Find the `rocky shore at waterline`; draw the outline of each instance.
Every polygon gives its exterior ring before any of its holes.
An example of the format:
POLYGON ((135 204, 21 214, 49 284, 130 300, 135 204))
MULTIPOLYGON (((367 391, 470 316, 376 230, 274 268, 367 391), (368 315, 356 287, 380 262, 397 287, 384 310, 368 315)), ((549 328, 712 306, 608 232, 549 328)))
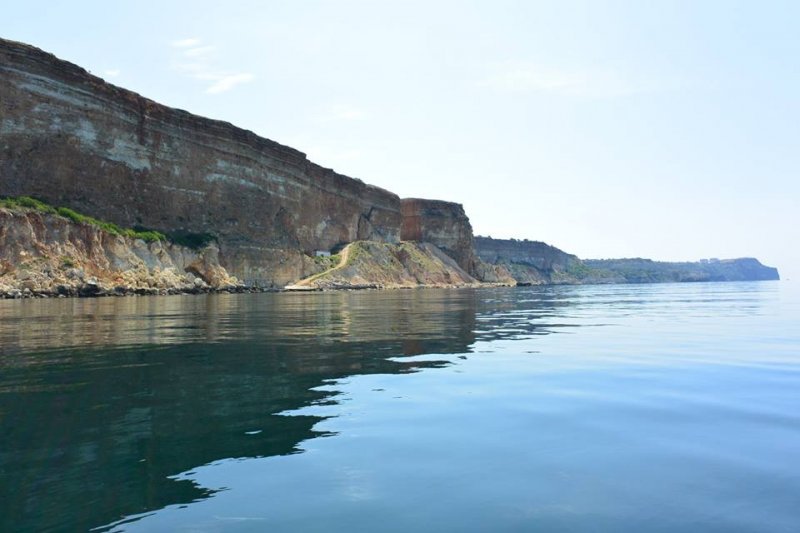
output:
POLYGON ((141 238, 117 233, 91 223, 78 222, 57 214, 45 212, 40 208, 0 208, 0 298, 88 297, 223 292, 248 292, 259 289, 248 288, 219 264, 220 249, 212 242, 196 250, 164 240, 147 241, 141 238))
POLYGON ((27 299, 68 298, 144 296, 159 296, 189 294, 244 293, 280 292, 282 289, 254 287, 249 287, 241 285, 222 287, 198 286, 184 286, 164 288, 150 287, 133 287, 120 285, 112 287, 105 286, 89 278, 85 283, 78 285, 59 285, 51 289, 40 290, 36 289, 0 286, 0 299, 27 299))

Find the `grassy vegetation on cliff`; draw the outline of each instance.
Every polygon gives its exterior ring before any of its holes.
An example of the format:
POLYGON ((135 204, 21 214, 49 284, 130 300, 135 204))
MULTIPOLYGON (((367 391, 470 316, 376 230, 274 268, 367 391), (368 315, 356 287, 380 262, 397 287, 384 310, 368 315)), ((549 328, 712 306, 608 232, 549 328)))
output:
POLYGON ((167 237, 161 232, 150 230, 123 228, 113 223, 96 219, 65 207, 54 207, 34 198, 22 196, 20 197, 0 198, 0 208, 17 209, 29 209, 47 214, 58 215, 80 224, 88 224, 96 227, 110 234, 143 240, 147 242, 166 241, 167 237))
POLYGON ((45 203, 30 197, 23 196, 21 197, 14 197, 0 198, 0 208, 16 209, 20 209, 24 208, 31 209, 41 212, 51 214, 57 214, 57 209, 45 203))
MULTIPOLYGON (((318 256, 314 257, 314 262, 323 270, 303 280, 307 283, 309 283, 328 274, 333 270, 339 268, 343 268, 347 265, 340 265, 342 257, 341 252, 330 256, 318 256)), ((348 264, 349 262, 349 256, 348 258, 348 264)))

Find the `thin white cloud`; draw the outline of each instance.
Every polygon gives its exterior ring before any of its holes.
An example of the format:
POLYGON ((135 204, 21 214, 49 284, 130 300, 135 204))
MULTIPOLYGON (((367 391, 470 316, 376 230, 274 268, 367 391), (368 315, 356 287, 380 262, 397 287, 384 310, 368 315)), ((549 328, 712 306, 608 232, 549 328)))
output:
POLYGON ((207 82, 204 92, 208 94, 219 94, 230 90, 237 86, 252 81, 255 77, 251 72, 243 72, 231 71, 217 67, 217 47, 203 44, 202 40, 195 38, 172 41, 171 46, 177 49, 173 64, 174 69, 196 80, 207 82))
POLYGON ((253 74, 249 73, 241 73, 239 74, 233 74, 222 77, 218 79, 210 86, 205 91, 207 94, 219 94, 230 90, 238 85, 252 81, 254 78, 253 74))
POLYGON ((353 121, 362 120, 368 118, 367 114, 364 110, 354 106, 340 104, 332 106, 325 110, 321 115, 321 120, 326 121, 353 121))
POLYGON ((170 42, 171 46, 178 48, 186 48, 196 46, 201 42, 198 38, 187 38, 185 39, 177 40, 170 42))
POLYGON ((103 71, 103 75, 107 78, 114 78, 120 75, 121 71, 118 69, 110 69, 103 71))
POLYGON ((193 58, 199 57, 208 56, 216 51, 216 47, 212 46, 201 46, 199 47, 186 48, 183 52, 183 56, 193 58))
POLYGON ((582 68, 574 69, 562 68, 556 69, 523 62, 507 62, 499 67, 483 81, 482 85, 501 92, 535 92, 579 97, 598 98, 609 98, 622 97, 645 92, 652 92, 660 90, 669 90, 675 88, 676 83, 637 79, 606 68, 582 68))

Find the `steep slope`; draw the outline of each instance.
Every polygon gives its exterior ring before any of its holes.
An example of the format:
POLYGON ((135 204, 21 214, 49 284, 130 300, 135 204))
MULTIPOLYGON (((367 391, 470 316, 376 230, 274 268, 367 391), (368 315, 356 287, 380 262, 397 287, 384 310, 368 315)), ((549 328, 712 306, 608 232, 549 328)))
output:
POLYGON ((236 289, 241 284, 220 265, 218 247, 211 245, 199 250, 159 241, 147 243, 143 240, 113 234, 90 224, 74 222, 64 217, 25 209, 20 210, 0 208, 0 297, 17 297, 37 295, 94 296, 106 294, 151 294, 204 291, 214 289, 236 289))
POLYGON ((437 247, 429 243, 402 242, 395 244, 359 241, 346 246, 338 257, 334 258, 336 264, 326 271, 301 281, 288 288, 297 290, 302 288, 313 289, 385 288, 440 287, 473 286, 478 285, 478 281, 465 272, 454 260, 437 247))

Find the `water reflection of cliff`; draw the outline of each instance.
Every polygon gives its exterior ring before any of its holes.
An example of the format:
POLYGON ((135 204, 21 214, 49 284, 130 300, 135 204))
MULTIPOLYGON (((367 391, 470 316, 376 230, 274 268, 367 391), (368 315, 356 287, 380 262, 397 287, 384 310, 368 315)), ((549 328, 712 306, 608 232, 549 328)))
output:
POLYGON ((475 312, 474 293, 470 291, 417 291, 400 292, 255 295, 213 295, 205 297, 74 299, 18 302, 0 301, 0 355, 29 352, 33 350, 77 346, 161 345, 192 342, 226 342, 233 339, 278 340, 282 343, 315 341, 322 344, 392 339, 459 339, 469 345, 475 312), (375 301, 382 304, 376 310, 375 301))
MULTIPOLYGON (((323 435, 314 429, 319 417, 278 415, 317 402, 331 401, 331 392, 313 390, 329 380, 356 374, 407 372, 442 362, 410 363, 396 357, 404 355, 468 353, 476 340, 475 330, 484 336, 513 335, 521 331, 535 332, 529 316, 515 313, 520 302, 498 293, 466 291, 405 291, 374 293, 299 294, 10 302, 0 302, 0 454, 0 531, 84 530, 128 516, 209 496, 205 489, 168 477, 220 459, 297 453, 299 442, 323 435)), ((559 305, 549 298, 538 306, 559 305)))

